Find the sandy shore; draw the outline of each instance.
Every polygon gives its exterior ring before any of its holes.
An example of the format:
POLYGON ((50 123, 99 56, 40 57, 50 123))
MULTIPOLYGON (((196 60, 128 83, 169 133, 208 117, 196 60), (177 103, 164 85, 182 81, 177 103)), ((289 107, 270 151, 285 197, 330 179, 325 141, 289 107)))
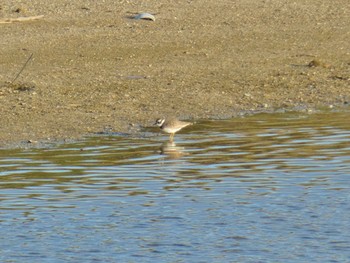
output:
POLYGON ((149 126, 159 116, 174 115, 184 119, 213 118, 225 118, 249 111, 273 111, 277 109, 306 109, 322 107, 342 107, 350 102, 350 2, 346 0, 283 1, 214 0, 174 1, 167 0, 153 1, 83 1, 39 0, 28 3, 4 0, 0 5, 0 92, 1 112, 0 147, 11 147, 22 146, 28 142, 78 139, 85 135, 107 130, 137 133, 140 127, 149 126), (155 15, 156 21, 133 20, 133 16, 140 12, 149 12, 155 15), (15 22, 18 17, 43 16, 36 20, 15 22), (32 58, 17 78, 18 74, 32 53, 32 58))

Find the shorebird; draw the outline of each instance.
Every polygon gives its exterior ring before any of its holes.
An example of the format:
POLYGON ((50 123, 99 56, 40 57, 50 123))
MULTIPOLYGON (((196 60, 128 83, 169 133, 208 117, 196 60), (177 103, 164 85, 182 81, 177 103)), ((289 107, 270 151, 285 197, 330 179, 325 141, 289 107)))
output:
POLYGON ((178 120, 175 118, 173 118, 167 119, 160 118, 156 120, 155 125, 159 126, 161 130, 167 133, 170 133, 170 141, 172 141, 176 132, 177 132, 183 128, 192 124, 191 122, 187 122, 178 120))

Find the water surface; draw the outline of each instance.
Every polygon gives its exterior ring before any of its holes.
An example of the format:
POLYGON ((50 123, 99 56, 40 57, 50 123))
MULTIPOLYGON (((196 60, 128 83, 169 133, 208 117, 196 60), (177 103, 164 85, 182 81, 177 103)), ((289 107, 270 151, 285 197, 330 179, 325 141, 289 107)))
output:
POLYGON ((349 112, 328 112, 308 115, 300 113, 263 114, 220 121, 201 121, 177 134, 174 143, 167 142, 167 135, 158 135, 158 130, 149 128, 144 139, 118 136, 95 136, 78 143, 61 145, 54 148, 21 150, 0 150, 0 262, 350 262, 350 232, 349 228, 350 208, 350 116, 349 112))

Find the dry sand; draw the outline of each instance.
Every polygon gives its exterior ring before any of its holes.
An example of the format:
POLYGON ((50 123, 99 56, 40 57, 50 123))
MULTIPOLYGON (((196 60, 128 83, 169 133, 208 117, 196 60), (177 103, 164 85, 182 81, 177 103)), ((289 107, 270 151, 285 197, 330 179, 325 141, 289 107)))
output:
POLYGON ((129 0, 81 1, 55 0, 11 1, 5 0, 0 3, 0 96, 1 110, 0 147, 26 146, 26 142, 78 139, 85 135, 107 130, 137 133, 140 127, 149 126, 159 116, 174 115, 184 119, 215 118, 228 118, 245 112, 270 111, 281 109, 310 109, 329 106, 342 107, 350 101, 350 0, 295 0, 195 0, 181 1, 165 0, 151 1, 129 0), (156 21, 133 20, 133 16, 140 12, 148 12, 155 15, 156 21), (36 20, 16 22, 10 19, 44 15, 36 20), (32 58, 16 80, 12 82, 32 53, 32 58))

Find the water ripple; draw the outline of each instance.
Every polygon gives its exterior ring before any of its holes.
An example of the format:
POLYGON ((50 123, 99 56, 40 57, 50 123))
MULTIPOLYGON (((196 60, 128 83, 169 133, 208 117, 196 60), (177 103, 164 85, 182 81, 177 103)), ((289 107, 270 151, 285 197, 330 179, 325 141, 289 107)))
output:
POLYGON ((7 242, 1 242, 0 250, 5 252, 0 255, 0 262, 50 262, 88 262, 93 261, 114 262, 117 257, 119 261, 168 262, 264 262, 346 262, 350 260, 350 232, 347 224, 350 213, 350 125, 348 112, 326 112, 310 115, 297 113, 283 114, 263 114, 222 121, 200 121, 175 137, 175 143, 167 142, 167 136, 153 136, 149 138, 135 138, 109 135, 92 137, 75 144, 60 145, 56 148, 24 150, 0 150, 0 221, 2 225, 1 236, 7 242))

